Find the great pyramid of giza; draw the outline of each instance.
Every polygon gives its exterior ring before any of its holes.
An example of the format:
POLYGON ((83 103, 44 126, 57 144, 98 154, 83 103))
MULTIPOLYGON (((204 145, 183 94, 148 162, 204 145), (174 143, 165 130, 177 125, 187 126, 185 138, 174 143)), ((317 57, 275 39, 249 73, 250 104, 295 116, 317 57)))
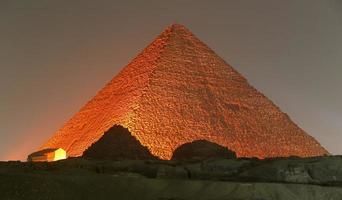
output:
POLYGON ((259 158, 297 156, 305 157, 323 155, 328 153, 316 140, 301 129, 284 113, 266 97, 250 85, 245 78, 235 70, 182 25, 175 24, 168 27, 145 49, 101 90, 77 113, 39 149, 54 148, 64 148, 69 156, 81 156, 86 149, 101 138, 106 131, 115 125, 121 125, 129 129, 132 135, 138 139, 142 145, 147 147, 153 155, 163 159, 170 159, 175 149, 181 145, 196 140, 207 140, 229 148, 229 149, 235 151, 238 157, 255 157, 259 158))

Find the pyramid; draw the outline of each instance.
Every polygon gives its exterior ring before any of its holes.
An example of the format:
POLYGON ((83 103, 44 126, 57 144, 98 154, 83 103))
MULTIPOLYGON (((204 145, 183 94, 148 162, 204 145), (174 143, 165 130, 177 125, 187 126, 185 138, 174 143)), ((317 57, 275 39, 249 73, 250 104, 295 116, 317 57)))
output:
POLYGON ((39 149, 54 148, 62 148, 66 150, 69 156, 81 156, 86 149, 102 137, 105 132, 115 125, 121 125, 129 129, 132 135, 138 139, 142 145, 146 146, 152 154, 163 159, 170 159, 175 149, 181 145, 196 140, 206 140, 227 147, 231 150, 235 151, 238 157, 256 157, 260 158, 296 156, 305 157, 329 154, 316 140, 301 129, 284 113, 266 97, 250 85, 244 77, 235 70, 187 29, 183 25, 173 24, 167 28, 146 48, 124 68, 57 132, 39 149))

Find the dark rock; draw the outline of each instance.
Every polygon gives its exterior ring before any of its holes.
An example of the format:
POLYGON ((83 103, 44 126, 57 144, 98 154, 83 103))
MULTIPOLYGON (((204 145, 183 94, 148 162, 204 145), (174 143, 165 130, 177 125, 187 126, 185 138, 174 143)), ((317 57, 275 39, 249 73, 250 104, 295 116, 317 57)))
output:
POLYGON ((195 140, 195 141, 188 143, 186 143, 178 147, 173 153, 172 160, 185 160, 189 159, 200 160, 211 158, 236 158, 236 156, 235 152, 230 150, 227 148, 206 140, 195 140))
POLYGON ((179 167, 177 167, 166 165, 158 167, 157 176, 156 178, 165 179, 186 179, 190 177, 188 177, 188 173, 185 168, 179 167))
POLYGON ((304 158, 277 158, 261 160, 251 159, 234 159, 212 158, 204 160, 121 160, 104 160, 80 158, 73 158, 50 163, 14 162, 0 162, 0 189, 1 199, 30 199, 106 199, 110 198, 125 199, 146 199, 150 200, 171 199, 202 199, 261 200, 310 200, 342 200, 342 160, 340 156, 328 156, 326 157, 304 158))
POLYGON ((132 136, 128 129, 123 127, 119 125, 115 125, 104 134, 98 141, 94 143, 84 152, 83 157, 89 158, 100 159, 123 159, 134 160, 138 159, 139 160, 156 159, 156 157, 151 154, 147 147, 143 146, 134 136, 132 136))

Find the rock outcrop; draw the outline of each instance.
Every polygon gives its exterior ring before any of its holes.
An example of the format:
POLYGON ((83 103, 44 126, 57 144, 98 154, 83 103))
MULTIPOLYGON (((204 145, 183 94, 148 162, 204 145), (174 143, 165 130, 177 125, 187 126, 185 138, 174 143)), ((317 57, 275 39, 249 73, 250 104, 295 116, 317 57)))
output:
POLYGON ((252 159, 210 159, 198 161, 190 160, 175 161, 155 160, 98 160, 79 158, 73 158, 50 163, 42 163, 0 162, 0 189, 1 199, 22 200, 48 199, 52 200, 67 199, 94 199, 99 200, 106 199, 175 200, 197 199, 206 200, 221 199, 245 200, 342 200, 342 159, 339 155, 329 157, 268 159, 264 160, 252 159))

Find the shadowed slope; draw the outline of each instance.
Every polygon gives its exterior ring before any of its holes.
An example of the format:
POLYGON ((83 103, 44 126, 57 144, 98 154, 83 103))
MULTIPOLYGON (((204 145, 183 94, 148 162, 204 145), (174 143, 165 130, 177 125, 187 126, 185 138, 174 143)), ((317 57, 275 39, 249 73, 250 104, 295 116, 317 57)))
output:
POLYGON ((170 159, 174 150, 182 144, 196 140, 207 140, 228 148, 234 151, 240 157, 284 157, 292 155, 307 157, 327 154, 327 152, 317 141, 302 130, 285 114, 267 98, 251 86, 244 78, 189 31, 183 26, 175 24, 169 27, 150 45, 128 65, 54 135, 41 149, 61 147, 66 150, 70 156, 80 156, 89 146, 100 138, 113 124, 118 124, 128 128, 141 144, 149 149, 152 154, 164 159, 170 159))

